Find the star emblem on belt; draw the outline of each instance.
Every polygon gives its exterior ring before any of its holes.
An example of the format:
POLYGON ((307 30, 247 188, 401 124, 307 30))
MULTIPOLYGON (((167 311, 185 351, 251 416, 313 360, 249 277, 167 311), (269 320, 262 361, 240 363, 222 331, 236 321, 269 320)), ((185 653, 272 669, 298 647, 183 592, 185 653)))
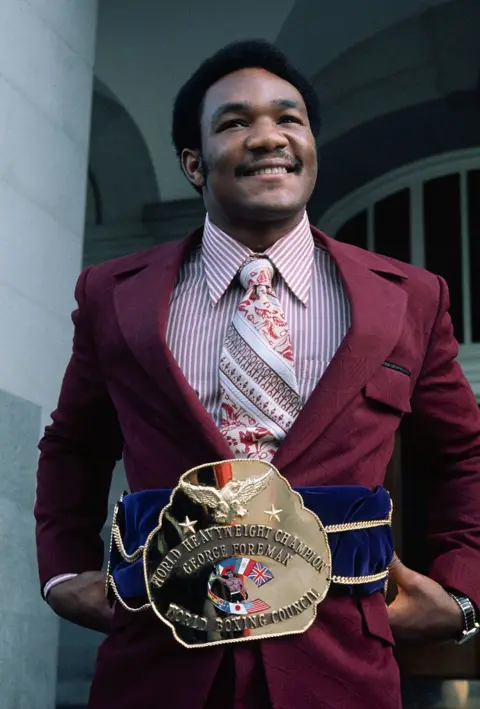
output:
POLYGON ((195 526, 198 522, 195 520, 190 520, 188 516, 187 517, 186 515, 184 523, 179 523, 180 528, 181 527, 187 532, 191 534, 195 534, 196 530, 195 531, 195 526))
POLYGON ((274 518, 278 521, 280 521, 280 513, 284 510, 280 509, 276 509, 272 502, 271 509, 269 510, 265 510, 264 513, 268 515, 270 518, 270 522, 274 518))

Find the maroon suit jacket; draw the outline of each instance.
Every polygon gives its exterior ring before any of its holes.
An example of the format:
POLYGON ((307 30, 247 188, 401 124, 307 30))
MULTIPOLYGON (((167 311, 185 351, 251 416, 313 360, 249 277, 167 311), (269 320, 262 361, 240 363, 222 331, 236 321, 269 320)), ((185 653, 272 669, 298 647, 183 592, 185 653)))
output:
MULTIPOLYGON (((295 486, 359 484, 373 488, 381 484, 393 449, 395 432, 406 414, 418 417, 442 463, 429 483, 431 576, 443 585, 463 592, 480 606, 480 415, 476 402, 456 360, 457 348, 448 311, 448 293, 445 281, 423 270, 337 242, 314 230, 338 264, 352 308, 352 325, 339 350, 272 461, 295 486), (382 366, 385 361, 398 365, 409 373, 382 366)), ((123 455, 130 490, 173 487, 184 470, 203 463, 232 457, 230 449, 181 372, 165 342, 169 300, 184 254, 201 236, 200 229, 182 241, 169 243, 84 270, 77 283, 74 346, 52 422, 41 441, 36 508, 39 570, 42 585, 57 574, 102 568, 103 548, 99 537, 105 518, 113 464, 123 455)), ((399 680, 385 604, 381 592, 365 598, 329 596, 320 606, 317 621, 305 634, 219 648, 185 649, 174 641, 170 631, 149 614, 131 614, 117 606, 112 631, 100 647, 91 696, 91 709, 201 708, 205 706, 243 709, 268 706, 267 693, 274 708, 399 709, 399 680)))

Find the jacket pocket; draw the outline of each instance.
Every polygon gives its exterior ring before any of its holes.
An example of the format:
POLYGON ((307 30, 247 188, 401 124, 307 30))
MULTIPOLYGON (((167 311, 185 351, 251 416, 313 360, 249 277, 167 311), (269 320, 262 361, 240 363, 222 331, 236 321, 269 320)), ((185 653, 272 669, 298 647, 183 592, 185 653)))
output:
POLYGON ((412 380, 408 375, 400 371, 382 366, 367 383, 364 390, 365 397, 370 400, 405 414, 411 412, 411 388, 412 380))
POLYGON ((395 643, 388 617, 387 607, 382 592, 378 592, 367 596, 359 596, 358 600, 361 614, 363 619, 364 631, 366 635, 373 637, 392 647, 396 644, 395 643))

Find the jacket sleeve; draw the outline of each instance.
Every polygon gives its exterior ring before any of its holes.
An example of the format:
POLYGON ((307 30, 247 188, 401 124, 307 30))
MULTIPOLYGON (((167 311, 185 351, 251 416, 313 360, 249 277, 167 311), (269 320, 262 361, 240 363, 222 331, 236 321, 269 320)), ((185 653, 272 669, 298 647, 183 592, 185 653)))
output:
POLYGON ((420 423, 418 430, 424 432, 435 462, 428 484, 428 556, 430 560, 429 575, 443 586, 464 593, 480 608, 480 410, 472 390, 457 360, 458 348, 449 314, 450 303, 447 284, 439 277, 440 289, 439 306, 421 371, 412 398, 413 417, 420 423))
POLYGON ((91 269, 87 268, 80 274, 75 291, 77 306, 72 315, 74 330, 72 354, 64 376, 57 406, 39 444, 40 453, 37 474, 37 483, 35 507, 37 555, 41 588, 53 577, 66 573, 78 573, 102 568, 104 550, 100 534, 108 512, 108 499, 113 469, 122 454, 123 442, 115 410, 107 389, 97 357, 91 331, 86 292, 86 285, 91 269))

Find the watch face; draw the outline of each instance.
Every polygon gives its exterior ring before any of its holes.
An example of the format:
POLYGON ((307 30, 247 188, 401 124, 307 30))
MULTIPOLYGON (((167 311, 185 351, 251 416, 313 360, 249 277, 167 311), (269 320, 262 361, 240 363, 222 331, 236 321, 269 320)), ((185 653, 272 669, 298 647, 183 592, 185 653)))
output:
POLYGON ((470 640, 474 637, 476 636, 480 629, 480 625, 479 627, 477 623, 472 629, 468 631, 464 630, 461 637, 456 643, 458 645, 464 644, 466 642, 470 640))

